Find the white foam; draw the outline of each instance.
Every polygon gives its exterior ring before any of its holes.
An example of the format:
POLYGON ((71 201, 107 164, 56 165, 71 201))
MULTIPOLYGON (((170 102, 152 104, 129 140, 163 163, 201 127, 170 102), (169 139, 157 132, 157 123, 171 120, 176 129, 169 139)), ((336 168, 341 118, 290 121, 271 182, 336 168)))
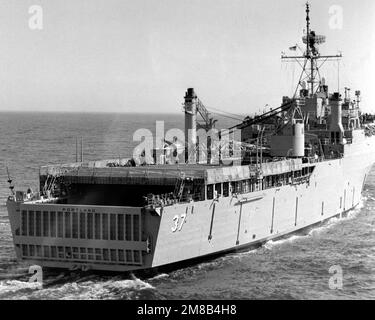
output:
POLYGON ((27 289, 34 290, 38 290, 42 288, 42 284, 35 282, 30 282, 14 280, 8 280, 4 281, 0 281, 0 295, 5 295, 10 293, 14 293, 21 290, 27 289))
POLYGON ((159 274, 155 276, 148 280, 151 280, 149 281, 155 280, 164 279, 169 277, 169 275, 165 273, 161 273, 163 274, 159 274))
POLYGON ((238 252, 231 255, 230 254, 230 258, 235 259, 242 260, 242 259, 251 255, 253 255, 257 253, 259 249, 253 249, 246 251, 242 252, 238 252))
POLYGON ((8 298, 19 299, 27 299, 31 298, 42 299, 79 299, 113 299, 118 298, 119 294, 128 295, 135 292, 139 293, 144 290, 156 289, 152 285, 133 276, 133 279, 121 280, 117 278, 105 281, 87 280, 80 282, 71 282, 61 285, 51 286, 47 288, 42 288, 40 284, 36 283, 32 283, 14 280, 0 282, 0 296, 7 299, 7 295, 13 293, 12 297, 8 298), (26 294, 26 295, 21 291, 25 289, 30 289, 34 292, 26 294))
POLYGON ((284 239, 276 240, 270 240, 266 242, 263 246, 265 248, 269 250, 271 250, 273 247, 281 245, 285 243, 288 243, 293 242, 299 239, 307 237, 309 235, 293 235, 289 237, 284 239))
POLYGON ((144 290, 150 289, 154 289, 154 287, 148 283, 137 278, 130 280, 112 280, 101 282, 96 282, 90 281, 77 283, 75 282, 67 284, 57 289, 65 294, 61 299, 98 299, 105 298, 110 299, 116 298, 119 291, 124 293, 134 291, 138 292, 144 290), (115 291, 115 295, 113 295, 112 291, 115 291))
POLYGON ((241 252, 239 252, 234 255, 236 257, 246 256, 250 255, 255 254, 258 252, 258 249, 252 249, 247 251, 241 252))

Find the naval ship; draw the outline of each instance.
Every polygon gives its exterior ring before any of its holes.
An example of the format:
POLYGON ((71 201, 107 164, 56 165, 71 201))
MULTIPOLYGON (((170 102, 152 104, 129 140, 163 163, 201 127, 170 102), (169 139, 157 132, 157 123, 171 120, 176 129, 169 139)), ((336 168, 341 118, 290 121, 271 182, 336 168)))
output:
POLYGON ((82 161, 41 167, 39 176, 40 188, 38 192, 15 191, 11 176, 8 181, 10 190, 7 206, 17 260, 49 268, 59 268, 75 270, 133 271, 159 268, 251 247, 318 225, 332 218, 344 216, 359 204, 366 178, 375 160, 375 142, 373 120, 360 112, 361 91, 355 91, 355 99, 350 98, 350 89, 345 87, 344 97, 338 92, 330 93, 319 69, 325 62, 340 59, 341 55, 321 55, 318 47, 325 42, 325 37, 317 34, 310 28, 310 6, 306 4, 306 27, 302 40, 304 45, 300 55, 289 56, 281 54, 284 61, 298 61, 303 68, 293 97, 283 97, 280 107, 257 116, 247 117, 240 123, 226 130, 228 139, 224 139, 225 134, 214 131, 215 122, 193 88, 188 88, 184 98, 185 138, 182 154, 176 151, 183 145, 176 139, 164 143, 162 147, 153 149, 150 158, 141 154, 139 158, 93 161, 82 161), (197 133, 202 131, 211 133, 205 142, 197 133), (219 147, 214 142, 217 137, 227 141, 219 147), (184 156, 183 160, 172 157, 177 154, 184 156))

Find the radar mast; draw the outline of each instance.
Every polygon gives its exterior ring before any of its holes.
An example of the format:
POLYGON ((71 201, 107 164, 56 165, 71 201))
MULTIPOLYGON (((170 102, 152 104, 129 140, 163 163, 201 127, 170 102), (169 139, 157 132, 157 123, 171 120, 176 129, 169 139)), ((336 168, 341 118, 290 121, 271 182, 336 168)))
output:
MULTIPOLYGON (((302 84, 305 80, 308 84, 307 92, 309 97, 312 97, 316 92, 319 86, 321 79, 320 75, 319 70, 323 65, 327 61, 333 59, 338 59, 342 58, 342 54, 332 55, 322 55, 320 54, 317 46, 321 44, 325 43, 326 37, 322 35, 317 35, 310 27, 310 7, 308 1, 306 4, 306 35, 301 39, 306 46, 305 50, 302 55, 298 56, 290 56, 283 53, 281 57, 282 60, 293 61, 297 61, 302 68, 302 71, 295 95, 298 91, 298 87, 302 86, 302 84), (322 62, 319 64, 320 60, 322 62), (319 78, 319 81, 316 79, 319 78)), ((297 44, 295 47, 289 48, 295 50, 298 46, 297 44)))

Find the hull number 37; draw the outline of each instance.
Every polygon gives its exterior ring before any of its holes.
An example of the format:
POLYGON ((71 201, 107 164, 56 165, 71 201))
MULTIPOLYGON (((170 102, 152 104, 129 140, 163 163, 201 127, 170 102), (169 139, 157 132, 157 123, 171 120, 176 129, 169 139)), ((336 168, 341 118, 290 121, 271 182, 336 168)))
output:
POLYGON ((175 215, 173 218, 173 224, 172 229, 171 227, 172 232, 181 231, 183 226, 186 221, 186 213, 184 213, 179 216, 180 215, 175 215))

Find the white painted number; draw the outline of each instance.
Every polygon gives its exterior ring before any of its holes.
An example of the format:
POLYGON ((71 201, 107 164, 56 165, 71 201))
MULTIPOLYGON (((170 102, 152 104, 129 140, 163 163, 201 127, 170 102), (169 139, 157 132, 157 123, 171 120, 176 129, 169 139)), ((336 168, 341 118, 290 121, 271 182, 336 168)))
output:
POLYGON ((178 231, 182 231, 181 230, 186 220, 186 213, 182 214, 181 215, 181 219, 182 219, 179 229, 178 227, 178 231))
POLYGON ((178 229, 178 224, 179 216, 177 215, 176 216, 175 215, 173 219, 174 223, 174 226, 171 228, 173 233, 174 232, 178 229))
POLYGON ((174 216, 173 220, 174 224, 172 228, 171 227, 172 232, 181 231, 181 230, 183 226, 186 221, 186 213, 182 213, 180 217, 177 215, 174 216), (179 223, 181 217, 181 221, 179 225, 179 223))

